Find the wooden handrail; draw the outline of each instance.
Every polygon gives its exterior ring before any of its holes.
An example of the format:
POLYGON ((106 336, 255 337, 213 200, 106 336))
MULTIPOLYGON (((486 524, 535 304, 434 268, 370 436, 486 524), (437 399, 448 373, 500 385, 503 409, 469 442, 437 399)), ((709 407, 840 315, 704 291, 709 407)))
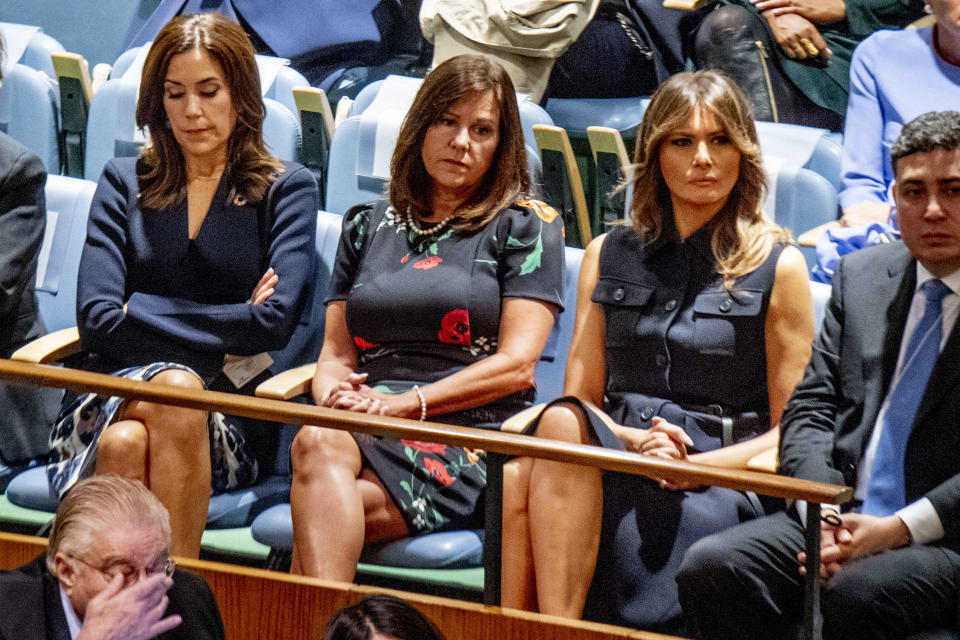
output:
POLYGON ((313 425, 395 438, 410 439, 485 450, 513 456, 529 456, 646 476, 681 483, 693 483, 718 486, 807 502, 841 504, 852 498, 852 488, 750 471, 725 469, 692 463, 657 459, 638 454, 509 433, 323 408, 318 406, 204 390, 193 390, 72 369, 0 359, 0 379, 116 396, 196 409, 220 411, 224 413, 270 421, 313 425))

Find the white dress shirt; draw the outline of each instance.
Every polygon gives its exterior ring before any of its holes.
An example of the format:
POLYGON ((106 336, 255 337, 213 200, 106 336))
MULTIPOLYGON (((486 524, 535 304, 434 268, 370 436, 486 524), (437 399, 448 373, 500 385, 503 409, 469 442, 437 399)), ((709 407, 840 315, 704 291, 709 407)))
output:
POLYGON ((74 610, 72 605, 67 595, 62 586, 58 584, 61 602, 68 626, 70 634, 71 640, 75 640, 80 631, 82 624, 74 610))

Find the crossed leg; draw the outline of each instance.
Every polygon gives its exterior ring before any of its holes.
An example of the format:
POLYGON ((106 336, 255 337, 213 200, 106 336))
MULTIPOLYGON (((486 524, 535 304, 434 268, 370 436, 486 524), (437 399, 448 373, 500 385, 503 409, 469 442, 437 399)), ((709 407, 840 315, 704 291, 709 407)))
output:
MULTIPOLYGON (((595 566, 600 535, 602 507, 602 472, 596 468, 525 457, 511 460, 504 467, 502 584, 502 603, 504 607, 520 608, 573 618, 580 618, 595 566)), ((590 443, 590 432, 587 420, 580 408, 573 404, 561 403, 550 407, 543 413, 536 433, 539 437, 576 443, 590 443)))
MULTIPOLYGON (((211 474, 210 447, 206 412, 143 401, 130 401, 122 407, 120 418, 105 429, 99 442, 97 456, 97 474, 109 473, 140 480, 154 493, 169 512, 171 525, 171 555, 198 558, 209 503, 211 474)), ((152 382, 190 389, 203 389, 203 382, 192 373, 178 369, 167 369, 150 378, 152 382)))

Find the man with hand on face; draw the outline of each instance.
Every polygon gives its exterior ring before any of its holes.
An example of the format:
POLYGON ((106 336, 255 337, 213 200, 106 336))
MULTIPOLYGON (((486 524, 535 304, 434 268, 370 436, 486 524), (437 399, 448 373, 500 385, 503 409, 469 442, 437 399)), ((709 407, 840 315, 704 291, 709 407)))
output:
POLYGON ((178 569, 168 554, 170 539, 169 517, 163 505, 139 482, 105 474, 85 480, 73 486, 58 507, 46 554, 15 570, 0 572, 0 640, 18 638, 57 640, 134 640, 161 639, 224 640, 224 631, 215 599, 203 579, 178 569))
MULTIPOLYGON (((903 241, 873 247, 844 256, 834 276, 831 300, 809 364, 782 417, 779 462, 782 475, 855 487, 855 500, 844 511, 826 505, 821 534, 823 638, 902 638, 927 629, 957 626, 960 561, 960 332, 957 323, 960 299, 960 112, 926 113, 906 124, 890 152, 895 176, 894 195, 903 241)), ((797 567, 803 561, 804 533, 800 508, 748 522, 696 543, 687 553, 678 579, 681 605, 698 638, 787 638, 803 612, 803 579, 797 567)))

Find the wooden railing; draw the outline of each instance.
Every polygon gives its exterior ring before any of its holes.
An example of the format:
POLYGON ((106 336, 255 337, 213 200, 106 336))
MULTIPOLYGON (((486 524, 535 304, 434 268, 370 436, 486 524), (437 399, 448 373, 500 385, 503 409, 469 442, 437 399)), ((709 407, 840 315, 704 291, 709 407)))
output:
POLYGON ((752 471, 723 469, 687 462, 665 460, 592 446, 559 442, 531 436, 390 417, 368 415, 278 400, 272 400, 204 390, 192 390, 71 369, 0 359, 0 379, 97 393, 204 410, 216 410, 224 413, 270 421, 313 425, 395 438, 411 439, 474 448, 511 456, 530 456, 678 482, 720 486, 793 500, 802 500, 807 502, 807 526, 806 638, 819 639, 818 611, 819 607, 819 524, 821 503, 842 504, 852 499, 852 488, 825 484, 752 471))

